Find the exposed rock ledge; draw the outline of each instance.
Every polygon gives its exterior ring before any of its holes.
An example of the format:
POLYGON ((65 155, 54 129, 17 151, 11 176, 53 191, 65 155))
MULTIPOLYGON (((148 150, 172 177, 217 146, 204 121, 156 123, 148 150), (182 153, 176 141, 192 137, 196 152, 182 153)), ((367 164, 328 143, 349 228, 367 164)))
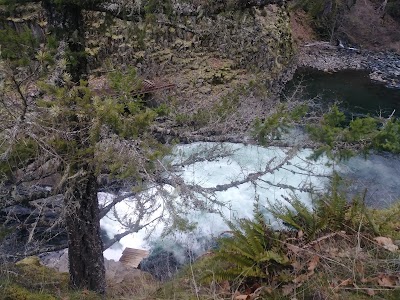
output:
MULTIPOLYGON (((123 281, 128 281, 134 279, 135 277, 142 276, 146 274, 150 277, 150 274, 140 270, 130 265, 125 264, 119 261, 109 260, 105 259, 104 263, 106 271, 106 276, 108 280, 111 280, 116 283, 119 283, 123 281)), ((60 251, 47 253, 40 255, 40 264, 53 269, 59 272, 68 272, 68 250, 67 249, 60 251)))
POLYGON ((297 67, 311 68, 327 72, 334 72, 342 70, 368 70, 371 80, 383 83, 390 88, 400 89, 400 55, 392 52, 378 52, 364 51, 348 47, 343 48, 334 46, 326 42, 318 42, 303 46, 298 52, 297 67))

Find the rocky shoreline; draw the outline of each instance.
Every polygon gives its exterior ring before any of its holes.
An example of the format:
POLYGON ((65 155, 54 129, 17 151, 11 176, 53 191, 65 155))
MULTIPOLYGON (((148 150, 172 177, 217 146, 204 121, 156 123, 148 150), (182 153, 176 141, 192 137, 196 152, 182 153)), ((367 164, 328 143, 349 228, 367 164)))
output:
POLYGON ((326 42, 316 42, 302 47, 298 52, 296 64, 297 68, 310 68, 326 72, 335 72, 343 70, 365 70, 370 72, 369 76, 372 81, 381 83, 390 88, 400 89, 400 55, 393 52, 375 52, 348 47, 340 47, 334 46, 326 42))

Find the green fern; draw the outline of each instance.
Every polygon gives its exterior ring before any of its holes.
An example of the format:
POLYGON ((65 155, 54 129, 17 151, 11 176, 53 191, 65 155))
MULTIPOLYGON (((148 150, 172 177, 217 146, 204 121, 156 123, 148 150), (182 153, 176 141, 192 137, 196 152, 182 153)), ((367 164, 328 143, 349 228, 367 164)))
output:
POLYGON ((202 279, 225 280, 233 280, 241 278, 243 280, 251 279, 252 280, 266 280, 272 276, 276 271, 282 269, 290 262, 280 247, 279 237, 279 233, 274 232, 266 223, 264 218, 257 205, 255 205, 254 216, 254 220, 242 219, 236 221, 236 223, 231 222, 227 222, 231 230, 232 237, 221 238, 219 241, 219 248, 215 253, 211 260, 211 264, 220 266, 208 274, 202 279))
POLYGON ((292 199, 285 199, 290 205, 291 207, 280 204, 276 204, 270 205, 269 210, 274 217, 282 221, 284 225, 288 226, 290 228, 303 232, 307 238, 312 239, 320 232, 324 230, 327 225, 324 219, 320 217, 314 208, 309 208, 300 200, 296 197, 294 195, 292 199))
MULTIPOLYGON (((343 186, 342 180, 338 174, 334 174, 330 185, 329 192, 321 195, 314 195, 315 199, 313 199, 311 209, 295 196, 291 198, 286 199, 290 206, 286 206, 281 204, 270 204, 268 209, 272 214, 276 218, 289 228, 304 232, 306 240, 311 240, 315 238, 322 232, 347 230, 350 228, 357 228, 360 217, 364 216, 368 221, 367 211, 363 199, 364 197, 355 196, 352 201, 348 201, 343 186)), ((364 226, 368 226, 375 232, 375 225, 371 222, 364 226)))

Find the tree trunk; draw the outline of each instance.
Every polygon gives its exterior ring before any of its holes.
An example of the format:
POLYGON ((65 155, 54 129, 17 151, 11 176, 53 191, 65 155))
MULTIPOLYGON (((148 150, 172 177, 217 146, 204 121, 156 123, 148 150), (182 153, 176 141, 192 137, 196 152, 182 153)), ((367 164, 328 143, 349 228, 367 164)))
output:
MULTIPOLYGON (((103 246, 100 233, 100 219, 97 195, 97 181, 92 167, 93 155, 88 151, 86 155, 71 156, 70 161, 65 161, 65 168, 69 170, 68 178, 65 187, 64 199, 65 207, 65 220, 68 237, 70 283, 73 288, 87 289, 101 293, 105 293, 105 273, 103 253, 103 246)), ((67 45, 66 56, 68 63, 67 70, 75 83, 87 77, 87 60, 84 52, 85 46, 84 25, 81 6, 79 1, 63 0, 42 0, 42 6, 46 11, 50 31, 54 34, 59 41, 63 41, 67 45)), ((71 125, 70 132, 76 132, 75 140, 77 147, 77 152, 84 152, 91 147, 88 129, 89 124, 81 124, 76 114, 70 117, 71 125)), ((76 109, 71 106, 71 110, 76 109)))
POLYGON ((101 293, 105 293, 105 274, 103 254, 103 246, 100 233, 100 225, 99 208, 97 196, 97 181, 92 172, 85 172, 86 166, 80 170, 81 174, 68 182, 67 191, 65 195, 65 200, 66 214, 65 218, 68 237, 68 249, 70 278, 70 282, 73 288, 84 288, 101 293))
POLYGON ((70 74, 74 82, 79 82, 80 79, 85 79, 87 74, 87 61, 85 51, 84 23, 82 13, 82 8, 77 4, 70 3, 72 1, 43 0, 42 5, 46 11, 50 32, 55 35, 59 41, 63 41, 67 43, 68 47, 67 57, 68 61, 68 66, 67 70, 70 74))

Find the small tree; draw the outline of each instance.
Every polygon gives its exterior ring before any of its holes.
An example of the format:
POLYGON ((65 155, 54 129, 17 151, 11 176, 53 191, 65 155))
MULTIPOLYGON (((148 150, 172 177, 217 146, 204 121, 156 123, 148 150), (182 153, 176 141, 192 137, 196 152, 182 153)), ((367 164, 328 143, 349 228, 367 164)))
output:
MULTIPOLYGON (((7 75, 2 84, 3 91, 1 112, 2 120, 2 151, 1 162, 3 191, 1 208, 17 203, 19 199, 27 201, 54 193, 61 193, 64 197, 64 222, 68 236, 69 264, 71 284, 74 288, 87 288, 101 293, 105 292, 105 274, 103 258, 103 246, 100 235, 100 213, 97 195, 99 189, 97 177, 103 172, 109 174, 112 170, 121 177, 123 173, 139 180, 141 171, 151 172, 150 155, 153 160, 163 153, 156 146, 157 142, 147 133, 149 126, 157 114, 144 106, 139 96, 133 99, 125 94, 132 91, 117 91, 117 97, 94 96, 87 85, 87 63, 85 51, 84 25, 82 11, 86 8, 96 8, 103 1, 61 1, 43 0, 42 5, 46 12, 50 38, 41 47, 28 29, 18 33, 10 29, 2 30, 2 37, 10 40, 3 49, 3 68, 7 75), (40 178, 56 174, 60 176, 51 192, 41 189, 35 194, 32 190, 32 182, 40 178), (11 191, 13 186, 19 189, 23 186, 28 189, 29 197, 19 197, 11 191), (113 153, 114 149, 123 154, 110 159, 107 154, 113 153), (123 160, 134 153, 131 163, 124 164, 123 160), (25 51, 14 52, 23 48, 27 41, 30 47, 25 51)), ((131 71, 127 79, 137 83, 136 73, 131 71)), ((140 230, 140 223, 134 223, 131 230, 140 230)), ((114 80, 114 87, 118 87, 118 80, 114 80)), ((148 208, 142 208, 142 216, 148 208)), ((13 5, 9 0, 2 3, 13 5)))

